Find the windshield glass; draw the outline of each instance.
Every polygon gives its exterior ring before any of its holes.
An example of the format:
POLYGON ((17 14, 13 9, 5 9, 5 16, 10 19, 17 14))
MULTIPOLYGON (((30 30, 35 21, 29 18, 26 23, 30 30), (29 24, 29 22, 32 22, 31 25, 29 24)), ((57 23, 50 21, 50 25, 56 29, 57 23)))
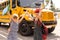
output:
POLYGON ((16 0, 12 0, 12 8, 15 8, 16 6, 16 0))
POLYGON ((35 7, 33 8, 37 7, 40 7, 41 3, 45 1, 43 0, 18 0, 17 3, 19 5, 22 7, 35 7))
POLYGON ((1 3, 0 6, 0 11, 1 11, 5 8, 7 8, 5 7, 9 4, 7 0, 6 2, 1 3))

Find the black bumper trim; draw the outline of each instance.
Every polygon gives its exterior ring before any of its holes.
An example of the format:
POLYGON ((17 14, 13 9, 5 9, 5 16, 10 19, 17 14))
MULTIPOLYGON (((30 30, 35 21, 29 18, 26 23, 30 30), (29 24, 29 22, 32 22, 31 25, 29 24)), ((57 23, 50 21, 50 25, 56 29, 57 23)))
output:
POLYGON ((46 25, 56 25, 57 23, 57 21, 41 21, 46 25))

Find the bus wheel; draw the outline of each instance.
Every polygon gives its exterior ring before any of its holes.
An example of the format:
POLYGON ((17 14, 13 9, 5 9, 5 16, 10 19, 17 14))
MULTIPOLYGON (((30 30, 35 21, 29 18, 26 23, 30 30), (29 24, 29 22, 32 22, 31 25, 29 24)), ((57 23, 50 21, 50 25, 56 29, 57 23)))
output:
POLYGON ((25 21, 23 21, 19 26, 19 30, 20 34, 24 36, 28 36, 32 34, 32 28, 30 27, 29 26, 27 22, 25 21))
POLYGON ((48 28, 48 33, 50 33, 54 31, 55 27, 51 27, 53 28, 48 28))

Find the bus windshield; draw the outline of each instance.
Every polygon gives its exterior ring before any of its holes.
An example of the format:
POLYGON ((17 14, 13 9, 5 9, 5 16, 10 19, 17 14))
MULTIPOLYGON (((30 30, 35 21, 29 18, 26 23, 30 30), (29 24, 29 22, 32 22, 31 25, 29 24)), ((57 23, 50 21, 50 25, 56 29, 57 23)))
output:
POLYGON ((37 8, 35 7, 40 7, 41 3, 45 1, 43 0, 36 0, 38 1, 34 0, 18 0, 17 3, 18 6, 25 7, 32 7, 37 8))

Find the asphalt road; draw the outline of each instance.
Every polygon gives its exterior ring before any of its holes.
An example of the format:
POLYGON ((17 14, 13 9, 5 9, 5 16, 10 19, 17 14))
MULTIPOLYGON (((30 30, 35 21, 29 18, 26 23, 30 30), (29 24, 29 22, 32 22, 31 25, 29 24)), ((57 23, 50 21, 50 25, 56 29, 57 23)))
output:
MULTIPOLYGON (((56 27, 54 31, 50 34, 48 35, 47 40, 60 40, 60 19, 57 19, 58 22, 56 27)), ((7 30, 8 28, 4 26, 0 26, 0 40, 7 40, 8 31, 7 30)), ((31 36, 21 36, 19 33, 18 35, 18 39, 21 40, 33 40, 33 35, 31 36)))

